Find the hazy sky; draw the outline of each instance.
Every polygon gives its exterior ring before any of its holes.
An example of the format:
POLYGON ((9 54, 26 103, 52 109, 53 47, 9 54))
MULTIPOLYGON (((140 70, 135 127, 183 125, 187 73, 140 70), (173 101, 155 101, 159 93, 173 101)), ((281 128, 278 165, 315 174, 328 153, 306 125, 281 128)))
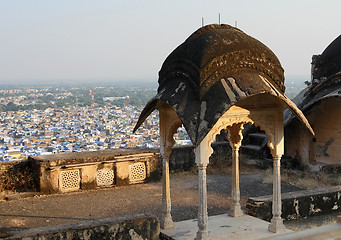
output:
POLYGON ((221 23, 234 25, 236 20, 240 29, 267 45, 279 58, 287 76, 300 76, 309 79, 311 58, 312 54, 320 54, 332 40, 341 34, 340 0, 276 0, 236 0, 232 1, 224 0, 173 0, 169 1, 155 0, 121 0, 58 0, 54 1, 40 0, 0 0, 0 82, 30 79, 42 80, 47 79, 69 80, 76 79, 144 80, 156 81, 161 65, 170 52, 180 44, 193 32, 201 26, 201 18, 204 17, 204 24, 218 23, 218 14, 221 13, 221 23))

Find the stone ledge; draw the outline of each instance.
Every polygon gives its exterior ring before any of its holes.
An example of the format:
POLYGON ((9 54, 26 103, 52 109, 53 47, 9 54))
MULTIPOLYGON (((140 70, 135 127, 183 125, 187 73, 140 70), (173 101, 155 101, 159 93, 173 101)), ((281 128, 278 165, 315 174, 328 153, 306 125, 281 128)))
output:
MULTIPOLYGON (((335 187, 333 188, 327 188, 311 190, 305 190, 293 192, 283 193, 282 196, 282 219, 287 220, 298 219, 313 216, 328 214, 336 212, 341 211, 341 187, 335 187)), ((252 216, 268 221, 270 221, 272 216, 272 195, 267 195, 269 196, 265 196, 250 198, 248 199, 246 207, 246 213, 252 216)))
POLYGON ((327 165, 328 164, 321 166, 321 171, 322 171, 326 173, 340 174, 341 172, 341 164, 329 164, 327 165))
POLYGON ((36 176, 35 178, 39 179, 39 183, 37 188, 41 193, 46 194, 61 193, 74 191, 94 189, 104 187, 121 186, 130 184, 141 183, 159 179, 160 174, 159 163, 159 154, 156 150, 136 149, 116 149, 112 150, 105 150, 94 152, 71 153, 41 156, 30 157, 30 161, 34 163, 36 176))
POLYGON ((114 160, 116 157, 133 155, 151 153, 158 153, 158 149, 105 149, 107 150, 91 151, 78 152, 66 153, 54 154, 50 155, 30 156, 28 160, 38 162, 45 167, 51 167, 67 165, 78 164, 91 163, 101 161, 107 161, 114 160))
MULTIPOLYGON (((44 194, 48 194, 91 189, 95 189, 98 187, 106 187, 127 185, 129 184, 146 182, 160 179, 160 163, 159 154, 157 149, 106 149, 106 150, 71 153, 55 154, 51 155, 31 156, 26 160, 20 161, 2 162, 0 165, 0 178, 7 180, 0 182, 2 189, 21 192, 24 191, 35 191, 44 194), (133 168, 132 172, 129 176, 130 165, 137 164, 141 162, 145 163, 145 177, 143 171, 139 176, 137 167, 133 168), (66 183, 67 179, 73 182, 68 185, 66 183), (74 172, 70 173, 77 170, 78 174, 74 172)), ((0 196, 1 200, 5 197, 0 196)))
POLYGON ((66 239, 70 240, 73 239, 86 239, 90 240, 105 239, 147 239, 154 240, 159 239, 160 230, 160 226, 157 216, 150 214, 140 214, 126 217, 112 218, 85 221, 69 224, 55 226, 36 228, 13 233, 5 239, 20 240, 18 239, 32 240, 45 239, 43 240, 66 239))
POLYGON ((4 195, 3 199, 1 199, 1 197, 0 196, 0 200, 13 201, 11 200, 16 200, 24 198, 32 197, 37 195, 40 193, 36 192, 16 192, 18 193, 6 194, 4 195))

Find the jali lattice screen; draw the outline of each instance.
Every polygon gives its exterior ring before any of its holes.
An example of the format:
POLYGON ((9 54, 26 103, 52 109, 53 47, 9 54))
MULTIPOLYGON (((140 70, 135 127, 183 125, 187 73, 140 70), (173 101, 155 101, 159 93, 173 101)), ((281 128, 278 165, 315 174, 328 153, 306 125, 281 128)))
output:
POLYGON ((139 162, 129 165, 129 180, 131 183, 140 182, 144 181, 146 177, 146 167, 144 162, 139 162))
POLYGON ((112 186, 114 183, 114 171, 111 169, 99 169, 101 170, 97 170, 97 177, 96 175, 97 186, 112 186))
POLYGON ((76 170, 69 170, 61 171, 60 174, 60 182, 59 180, 60 186, 60 190, 63 191, 70 191, 79 190, 80 188, 80 173, 78 169, 76 170))

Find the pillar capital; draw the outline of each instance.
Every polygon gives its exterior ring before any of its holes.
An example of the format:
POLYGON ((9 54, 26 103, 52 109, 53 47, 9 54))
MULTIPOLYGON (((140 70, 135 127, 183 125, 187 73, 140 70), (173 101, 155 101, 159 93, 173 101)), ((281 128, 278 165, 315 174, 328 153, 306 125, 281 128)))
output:
POLYGON ((242 126, 245 124, 241 123, 236 123, 231 126, 228 126, 227 129, 229 130, 228 139, 232 148, 238 150, 239 150, 243 138, 242 131, 244 127, 242 126))
POLYGON ((209 158, 213 152, 213 150, 211 146, 212 141, 213 140, 206 136, 194 150, 195 156, 195 161, 198 168, 201 167, 206 167, 209 163, 209 158))

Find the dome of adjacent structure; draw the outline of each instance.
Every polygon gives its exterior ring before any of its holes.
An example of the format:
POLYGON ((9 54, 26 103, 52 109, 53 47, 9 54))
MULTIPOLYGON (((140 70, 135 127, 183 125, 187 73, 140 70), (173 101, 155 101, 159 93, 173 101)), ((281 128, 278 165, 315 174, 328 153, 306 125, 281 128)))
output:
POLYGON ((341 35, 340 35, 325 49, 321 55, 319 55, 315 56, 315 60, 313 57, 313 65, 312 78, 318 80, 324 80, 332 78, 336 75, 341 75, 341 35))

